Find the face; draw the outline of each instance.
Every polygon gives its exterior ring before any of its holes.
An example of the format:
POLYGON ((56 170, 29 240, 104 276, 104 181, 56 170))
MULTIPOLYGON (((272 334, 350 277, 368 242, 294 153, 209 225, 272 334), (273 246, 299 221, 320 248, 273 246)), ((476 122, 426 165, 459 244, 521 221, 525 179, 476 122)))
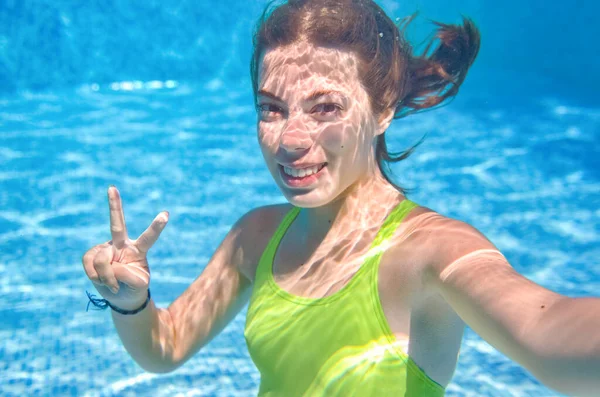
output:
POLYGON ((265 161, 275 181, 288 201, 297 207, 312 208, 325 205, 347 193, 354 184, 370 176, 377 167, 374 154, 374 138, 385 130, 385 126, 378 122, 370 107, 368 95, 360 83, 357 66, 359 61, 353 53, 336 49, 316 47, 304 42, 268 50, 264 55, 259 68, 258 99, 258 138, 265 161))

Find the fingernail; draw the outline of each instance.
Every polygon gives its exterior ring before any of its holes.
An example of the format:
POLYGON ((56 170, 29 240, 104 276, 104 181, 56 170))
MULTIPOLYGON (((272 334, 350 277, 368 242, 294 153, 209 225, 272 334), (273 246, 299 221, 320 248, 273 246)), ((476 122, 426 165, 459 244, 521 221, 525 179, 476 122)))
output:
POLYGON ((116 295, 118 292, 118 288, 114 287, 111 287, 111 289, 112 293, 116 295))

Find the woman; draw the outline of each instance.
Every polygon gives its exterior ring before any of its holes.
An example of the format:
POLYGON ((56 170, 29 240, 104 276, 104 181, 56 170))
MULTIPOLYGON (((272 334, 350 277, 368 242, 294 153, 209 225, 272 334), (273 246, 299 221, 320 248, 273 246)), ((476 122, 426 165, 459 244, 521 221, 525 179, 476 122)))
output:
POLYGON ((146 371, 167 372, 176 369, 213 338, 249 302, 245 333, 248 349, 261 374, 260 396, 442 396, 453 374, 465 323, 502 352, 522 365, 548 386, 567 394, 596 395, 600 387, 600 301, 596 299, 573 299, 553 293, 517 274, 496 247, 474 228, 408 201, 402 189, 390 182, 384 164, 405 159, 413 149, 395 157, 386 151, 385 132, 393 119, 436 106, 455 95, 477 53, 480 34, 469 19, 461 26, 439 25, 437 48, 415 57, 402 35, 407 19, 398 27, 370 0, 293 0, 265 12, 255 35, 251 72, 258 114, 258 140, 268 169, 289 203, 258 208, 247 213, 233 226, 198 279, 167 309, 158 309, 150 298, 147 253, 168 221, 168 213, 161 213, 137 240, 128 239, 119 192, 114 187, 108 188, 112 241, 92 248, 83 257, 84 270, 112 310, 115 326, 128 352, 146 371))

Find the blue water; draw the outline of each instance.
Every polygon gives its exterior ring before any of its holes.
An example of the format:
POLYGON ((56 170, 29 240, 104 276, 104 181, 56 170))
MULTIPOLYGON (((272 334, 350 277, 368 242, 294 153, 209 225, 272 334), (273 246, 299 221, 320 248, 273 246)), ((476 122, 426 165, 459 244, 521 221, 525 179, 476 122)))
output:
MULTIPOLYGON (((244 311, 216 339, 174 374, 151 375, 138 368, 121 346, 108 312, 86 311, 85 290, 94 290, 81 268, 80 257, 91 246, 110 239, 106 194, 107 185, 114 184, 121 190, 130 235, 140 234, 159 211, 169 210, 171 221, 149 255, 153 299, 164 308, 197 277, 230 227, 243 213, 257 206, 285 201, 264 165, 255 137, 255 118, 247 70, 250 27, 263 2, 201 3, 182 1, 165 6, 158 2, 90 2, 78 7, 74 2, 0 1, 0 287, 0 394, 4 396, 49 395, 249 396, 256 393, 259 377, 246 351, 243 336, 244 311)), ((600 223, 600 103, 589 93, 600 86, 592 75, 594 56, 579 60, 547 52, 542 72, 534 71, 535 50, 525 51, 531 37, 513 50, 519 61, 510 66, 494 61, 511 57, 497 46, 505 40, 516 46, 517 20, 493 19, 495 11, 471 2, 406 2, 399 8, 386 0, 387 9, 420 8, 425 17, 452 18, 460 12, 477 17, 485 36, 481 55, 458 98, 449 106, 394 122, 388 134, 392 151, 405 149, 427 132, 427 140, 410 159, 393 167, 398 184, 412 189, 411 200, 474 225, 496 244, 520 273, 552 290, 572 296, 594 296, 600 291, 599 247, 600 223)), ((448 389, 448 396, 557 396, 469 330, 464 340, 456 374, 448 389)), ((582 46, 576 39, 582 25, 561 28, 562 39, 582 46)), ((539 9, 543 24, 553 22, 552 10, 539 9)), ((563 14, 590 11, 582 8, 562 10, 563 14)), ((521 18, 536 13, 531 4, 521 18)), ((553 48, 567 48, 560 39, 553 48)))

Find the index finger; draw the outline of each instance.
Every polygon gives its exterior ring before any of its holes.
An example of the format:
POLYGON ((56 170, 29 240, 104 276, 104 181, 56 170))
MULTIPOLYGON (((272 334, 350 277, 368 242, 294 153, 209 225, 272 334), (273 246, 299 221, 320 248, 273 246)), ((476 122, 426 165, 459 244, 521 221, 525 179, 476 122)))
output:
POLYGON ((118 190, 112 185, 108 190, 108 196, 110 215, 110 227, 113 244, 117 249, 122 248, 127 237, 127 233, 121 199, 118 190))
POLYGON ((157 240, 160 234, 166 225, 169 216, 168 212, 161 212, 153 221, 151 225, 145 230, 135 242, 135 244, 141 252, 147 252, 157 240))

